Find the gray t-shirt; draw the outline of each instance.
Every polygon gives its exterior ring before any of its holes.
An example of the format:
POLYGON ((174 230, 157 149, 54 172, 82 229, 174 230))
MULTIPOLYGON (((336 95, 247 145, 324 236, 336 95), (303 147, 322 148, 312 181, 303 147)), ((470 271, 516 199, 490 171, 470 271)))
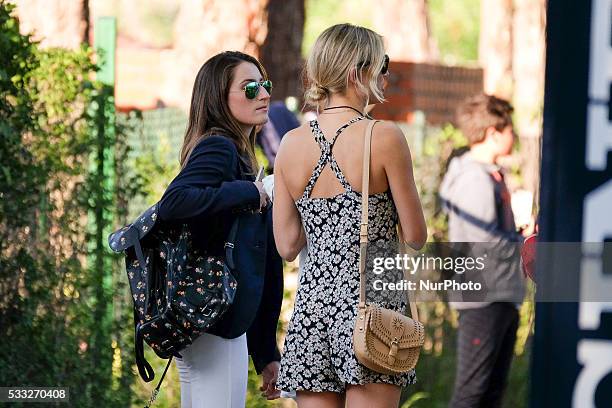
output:
POLYGON ((525 289, 520 267, 519 244, 522 238, 515 230, 514 219, 510 202, 510 196, 500 168, 494 165, 476 161, 469 152, 452 160, 440 187, 440 198, 449 217, 449 242, 488 243, 484 245, 472 245, 476 249, 487 253, 487 266, 485 279, 494 290, 494 294, 489 294, 484 302, 452 302, 452 306, 458 309, 483 307, 495 301, 516 301, 523 298, 525 289))

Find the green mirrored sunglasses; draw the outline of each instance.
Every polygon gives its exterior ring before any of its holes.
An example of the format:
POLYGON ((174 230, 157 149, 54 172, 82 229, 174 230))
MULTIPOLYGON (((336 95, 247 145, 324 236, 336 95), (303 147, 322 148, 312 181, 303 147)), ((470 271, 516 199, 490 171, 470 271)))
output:
POLYGON ((243 88, 246 98, 250 99, 254 99, 258 94, 261 86, 269 93, 270 95, 273 87, 271 80, 265 80, 260 82, 255 81, 247 83, 243 88))

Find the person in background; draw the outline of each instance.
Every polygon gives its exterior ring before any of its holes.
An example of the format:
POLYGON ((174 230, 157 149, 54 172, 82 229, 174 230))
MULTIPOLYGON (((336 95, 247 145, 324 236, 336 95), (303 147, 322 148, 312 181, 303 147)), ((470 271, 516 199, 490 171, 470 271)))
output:
POLYGON ((522 239, 516 229, 510 201, 510 195, 504 179, 504 173, 497 163, 498 159, 511 153, 515 137, 511 115, 514 109, 506 100, 483 94, 468 98, 457 110, 457 123, 469 143, 469 151, 452 159, 440 188, 440 196, 449 218, 449 242, 474 243, 474 248, 485 246, 492 249, 487 255, 486 267, 487 281, 494 283, 486 298, 476 302, 452 302, 451 306, 459 311, 459 322, 457 346, 457 367, 453 394, 450 408, 500 407, 512 359, 518 323, 518 308, 524 296, 525 291, 517 248, 522 239))
POLYGON ((284 102, 280 101, 271 102, 268 114, 269 120, 263 126, 261 130, 257 135, 257 144, 261 146, 265 155, 269 163, 268 170, 272 173, 274 166, 275 159, 283 136, 289 131, 297 128, 300 124, 294 113, 288 109, 284 102))

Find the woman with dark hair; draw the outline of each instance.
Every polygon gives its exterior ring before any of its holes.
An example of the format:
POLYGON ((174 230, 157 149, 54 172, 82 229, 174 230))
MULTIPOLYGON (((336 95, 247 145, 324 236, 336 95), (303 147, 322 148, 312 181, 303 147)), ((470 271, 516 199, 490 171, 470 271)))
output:
POLYGON ((224 256, 226 238, 236 217, 240 217, 234 252, 235 269, 238 286, 232 306, 213 327, 181 352, 182 358, 177 360, 181 386, 181 407, 243 408, 245 403, 248 369, 248 353, 252 358, 257 372, 263 375, 262 391, 269 400, 279 396, 275 386, 280 357, 276 344, 276 329, 282 298, 282 263, 273 240, 269 199, 260 181, 254 181, 257 164, 254 151, 255 128, 266 123, 272 85, 260 63, 254 57, 238 52, 223 52, 211 58, 200 68, 194 84, 188 125, 180 156, 181 171, 169 186, 160 201, 159 216, 163 221, 187 223, 191 227, 193 244, 205 253, 224 256))

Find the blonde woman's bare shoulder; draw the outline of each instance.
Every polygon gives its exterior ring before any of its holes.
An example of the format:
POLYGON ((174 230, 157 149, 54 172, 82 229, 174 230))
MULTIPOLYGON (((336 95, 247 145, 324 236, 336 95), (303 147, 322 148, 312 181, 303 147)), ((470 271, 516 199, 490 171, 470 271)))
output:
POLYGON ((288 149, 299 148, 300 145, 304 143, 304 136, 310 133, 309 126, 308 124, 303 124, 298 127, 287 132, 283 137, 280 144, 281 148, 288 149))
POLYGON ((283 137, 280 144, 276 159, 278 161, 280 157, 281 162, 284 156, 292 157, 293 155, 301 150, 305 144, 307 134, 310 133, 309 126, 307 123, 298 127, 287 132, 283 137))
POLYGON ((404 134, 397 124, 391 121, 379 121, 375 125, 373 131, 373 145, 387 152, 392 152, 398 149, 403 150, 408 148, 407 140, 404 134))
POLYGON ((305 123, 300 125, 300 126, 289 131, 284 135, 282 140, 283 142, 286 140, 290 143, 295 143, 297 138, 298 142, 300 138, 305 134, 310 132, 310 128, 308 123, 305 123))

